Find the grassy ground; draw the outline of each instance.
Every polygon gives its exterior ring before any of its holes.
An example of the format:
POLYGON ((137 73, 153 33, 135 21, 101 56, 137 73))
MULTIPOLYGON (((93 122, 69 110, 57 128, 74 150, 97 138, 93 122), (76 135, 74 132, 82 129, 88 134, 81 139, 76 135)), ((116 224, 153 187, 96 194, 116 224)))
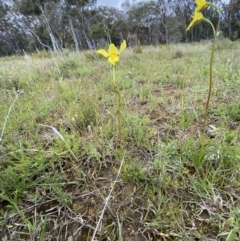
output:
POLYGON ((121 90, 122 106, 122 126, 124 149, 124 156, 119 149, 118 130, 115 97, 110 66, 106 60, 98 57, 94 52, 72 53, 65 57, 53 56, 43 52, 31 56, 4 58, 0 59, 0 201, 0 240, 31 240, 60 240, 64 241, 81 240, 117 241, 198 240, 240 240, 240 131, 240 68, 240 44, 224 40, 217 44, 214 63, 214 87, 210 107, 206 135, 203 137, 202 128, 209 78, 209 62, 211 43, 205 43, 147 47, 142 47, 142 53, 128 49, 122 53, 116 71, 116 79, 121 90))

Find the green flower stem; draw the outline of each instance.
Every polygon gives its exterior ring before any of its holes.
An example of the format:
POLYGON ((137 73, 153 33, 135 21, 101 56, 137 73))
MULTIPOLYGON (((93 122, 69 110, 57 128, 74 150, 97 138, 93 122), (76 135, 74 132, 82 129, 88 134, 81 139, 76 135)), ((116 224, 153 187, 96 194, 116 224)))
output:
MULTIPOLYGON (((216 8, 216 10, 218 14, 218 21, 217 26, 215 32, 217 34, 219 29, 221 14, 221 13, 219 9, 215 4, 209 3, 209 6, 213 7, 215 10, 216 8)), ((215 37, 216 39, 216 35, 214 35, 215 37)))
MULTIPOLYGON (((207 119, 209 106, 211 97, 213 82, 212 78, 213 70, 213 61, 215 49, 216 41, 216 32, 214 27, 211 21, 207 19, 203 18, 203 22, 204 21, 211 25, 213 31, 214 37, 212 45, 212 48, 210 60, 210 69, 209 84, 208 95, 205 110, 204 120, 203 127, 203 132, 204 134, 205 130, 207 123, 207 119)), ((220 21, 220 18, 219 19, 220 21)), ((219 26, 219 23, 218 24, 219 26)))
POLYGON ((122 132, 121 113, 121 96, 118 84, 117 85, 115 74, 115 66, 113 66, 113 85, 115 89, 116 97, 117 113, 118 130, 118 135, 120 146, 121 152, 123 149, 122 132))

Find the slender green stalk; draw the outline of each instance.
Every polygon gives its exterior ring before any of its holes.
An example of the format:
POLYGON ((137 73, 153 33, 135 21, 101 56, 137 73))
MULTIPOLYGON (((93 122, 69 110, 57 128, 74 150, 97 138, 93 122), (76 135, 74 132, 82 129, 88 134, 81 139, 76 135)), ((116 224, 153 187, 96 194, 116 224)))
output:
POLYGON ((122 131, 121 114, 121 96, 118 84, 117 85, 115 74, 115 66, 113 66, 113 85, 115 89, 116 97, 117 113, 118 130, 118 135, 120 146, 121 152, 123 149, 123 144, 122 135, 122 131))
POLYGON ((213 76, 213 62, 215 49, 216 41, 216 34, 218 30, 220 21, 220 13, 218 10, 219 17, 217 27, 215 31, 215 29, 212 23, 212 22, 207 19, 204 18, 203 20, 211 25, 213 32, 214 37, 212 45, 212 49, 210 59, 210 67, 209 80, 209 84, 208 95, 206 104, 205 109, 204 121, 203 126, 203 133, 205 132, 206 124, 207 126, 207 121, 209 106, 211 98, 213 83, 212 74, 213 76))
POLYGON ((9 202, 18 214, 26 225, 27 225, 30 236, 31 236, 34 229, 34 225, 29 221, 22 210, 18 207, 17 202, 17 192, 15 192, 14 195, 14 199, 12 199, 7 196, 3 194, 0 194, 0 197, 1 199, 6 201, 9 202))

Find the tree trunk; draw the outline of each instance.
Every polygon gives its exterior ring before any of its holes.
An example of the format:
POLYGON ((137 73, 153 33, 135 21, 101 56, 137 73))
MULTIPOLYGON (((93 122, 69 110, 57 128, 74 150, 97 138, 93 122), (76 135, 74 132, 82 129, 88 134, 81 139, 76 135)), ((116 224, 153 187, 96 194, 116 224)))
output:
POLYGON ((70 16, 69 17, 69 23, 71 30, 73 38, 75 44, 76 52, 79 52, 79 45, 75 30, 73 26, 72 20, 70 16))
POLYGON ((85 29, 84 29, 81 31, 84 37, 86 42, 89 49, 94 49, 95 47, 93 43, 91 41, 87 36, 85 29))
POLYGON ((43 19, 44 22, 50 38, 52 43, 53 51, 56 52, 59 50, 59 47, 57 42, 53 34, 51 27, 49 23, 49 21, 45 14, 44 10, 39 4, 38 6, 42 13, 43 19))

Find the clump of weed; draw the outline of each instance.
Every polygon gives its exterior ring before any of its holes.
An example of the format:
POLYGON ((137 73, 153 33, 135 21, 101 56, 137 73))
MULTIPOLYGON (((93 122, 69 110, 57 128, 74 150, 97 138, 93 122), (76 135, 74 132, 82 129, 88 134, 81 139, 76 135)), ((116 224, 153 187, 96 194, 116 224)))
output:
POLYGON ((16 60, 22 60, 23 58, 23 56, 21 55, 11 55, 13 56, 8 56, 2 57, 1 61, 2 60, 4 62, 6 62, 16 60))
POLYGON ((174 53, 172 58, 175 59, 182 58, 183 54, 183 52, 179 49, 174 52, 176 53, 174 53))
POLYGON ((62 76, 64 78, 68 78, 72 76, 73 69, 75 72, 78 68, 79 67, 77 61, 74 59, 68 59, 64 61, 59 65, 59 72, 62 76))
POLYGON ((69 56, 70 52, 70 50, 66 48, 64 48, 63 50, 62 48, 62 53, 65 57, 69 56))
POLYGON ((234 121, 240 121, 240 104, 238 103, 234 104, 233 104, 228 107, 226 107, 226 114, 234 121))
MULTIPOLYGON (((84 54, 85 59, 89 62, 92 62, 100 57, 98 55, 94 50, 94 52, 90 51, 92 52, 86 51, 84 54)), ((103 56, 102 58, 104 58, 103 56)))
POLYGON ((141 46, 139 44, 137 47, 133 48, 133 52, 136 54, 141 54, 143 51, 141 46))
POLYGON ((235 48, 236 46, 230 39, 226 38, 225 38, 221 40, 216 43, 216 49, 219 50, 231 50, 235 48))
POLYGON ((240 121, 240 104, 238 103, 233 103, 235 104, 221 106, 214 111, 214 115, 222 117, 224 116, 228 116, 232 121, 240 121))
POLYGON ((31 54, 32 57, 38 58, 42 59, 51 58, 51 52, 50 51, 42 50, 43 51, 38 51, 34 53, 31 54))
POLYGON ((124 126, 126 126, 129 128, 125 129, 125 133, 127 134, 127 139, 132 143, 134 143, 134 146, 141 147, 148 147, 149 145, 149 139, 152 134, 152 130, 148 127, 149 120, 147 116, 143 116, 141 117, 137 115, 129 115, 129 113, 125 113, 124 116, 124 126))
POLYGON ((8 74, 10 75, 4 74, 4 75, 0 77, 0 87, 4 89, 13 90, 18 90, 20 86, 20 77, 18 73, 17 72, 13 72, 13 73, 8 74))
POLYGON ((137 47, 133 48, 133 52, 136 54, 141 54, 143 51, 139 40, 138 39, 138 43, 137 47))
POLYGON ((87 128, 88 126, 92 126, 96 124, 98 115, 97 116, 97 112, 95 104, 90 99, 86 98, 85 100, 81 101, 81 105, 77 109, 77 111, 75 107, 73 111, 72 109, 71 111, 73 115, 72 118, 72 122, 75 128, 79 130, 87 128))

